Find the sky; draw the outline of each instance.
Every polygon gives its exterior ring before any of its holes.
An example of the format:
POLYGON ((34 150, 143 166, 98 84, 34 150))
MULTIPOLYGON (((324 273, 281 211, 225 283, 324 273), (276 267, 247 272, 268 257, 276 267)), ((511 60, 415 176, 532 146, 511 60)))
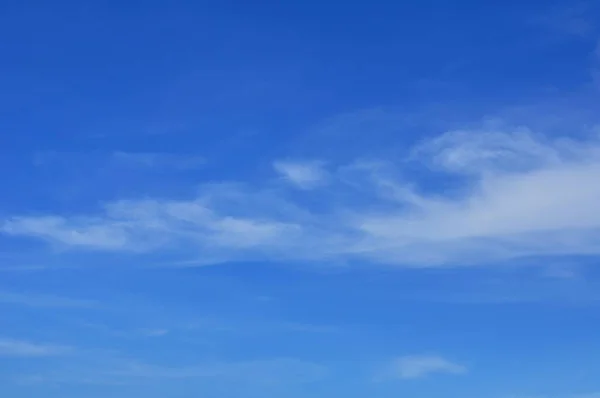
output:
POLYGON ((599 398, 600 393, 600 177, 600 1, 345 1, 70 1, 0 0, 0 395, 13 398, 121 398, 138 397, 301 398, 599 398))

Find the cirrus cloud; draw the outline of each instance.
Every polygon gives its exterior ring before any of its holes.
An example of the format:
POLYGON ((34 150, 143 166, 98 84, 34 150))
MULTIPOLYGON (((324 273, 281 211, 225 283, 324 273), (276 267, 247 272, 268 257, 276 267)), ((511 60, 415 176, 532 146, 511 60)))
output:
MULTIPOLYGON (((359 260, 377 264, 408 266, 449 266, 487 263, 532 256, 600 255, 600 183, 600 141, 594 137, 578 140, 562 137, 549 137, 521 128, 487 128, 478 130, 451 131, 411 148, 402 160, 378 159, 330 167, 327 186, 316 187, 307 193, 311 201, 300 201, 284 188, 234 183, 204 184, 198 195, 191 198, 114 200, 94 214, 46 214, 9 217, 0 224, 0 231, 7 235, 36 238, 64 247, 100 251, 166 252, 175 254, 187 262, 201 257, 204 264, 245 259, 316 261, 359 260), (432 188, 433 182, 443 180, 445 185, 432 188), (420 169, 417 179, 412 173, 415 169, 420 169)), ((293 175, 289 163, 277 163, 281 173, 293 175)), ((309 180, 303 170, 294 179, 300 185, 309 180)))
POLYGON ((385 378, 415 379, 422 378, 435 374, 452 374, 457 375, 467 373, 467 368, 462 365, 453 362, 440 356, 434 355, 415 355, 411 356, 405 356, 395 359, 384 373, 385 378))
POLYGON ((9 357, 42 357, 62 355, 67 353, 73 350, 69 347, 56 345, 42 344, 21 340, 5 338, 0 338, 0 356, 9 357))

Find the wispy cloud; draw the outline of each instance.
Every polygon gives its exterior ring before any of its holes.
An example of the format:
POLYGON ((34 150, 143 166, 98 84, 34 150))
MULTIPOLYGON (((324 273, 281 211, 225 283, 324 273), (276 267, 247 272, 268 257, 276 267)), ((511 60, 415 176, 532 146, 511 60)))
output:
POLYGON ((243 259, 325 261, 358 259, 374 263, 419 266, 479 264, 530 256, 579 255, 600 254, 600 214, 597 209, 600 198, 600 141, 596 136, 577 140, 564 137, 550 138, 523 128, 513 128, 497 124, 469 130, 451 131, 409 149, 404 159, 393 161, 386 159, 335 166, 332 170, 327 188, 310 191, 311 203, 296 201, 290 192, 265 186, 252 186, 237 184, 206 184, 198 196, 187 200, 142 199, 110 202, 97 214, 66 215, 15 216, 0 223, 0 230, 8 235, 40 238, 52 243, 79 249, 114 251, 169 251, 192 261, 197 257, 202 264, 243 259), (418 170, 419 178, 414 178, 409 170, 418 170))
POLYGON ((467 373, 467 368, 461 365, 439 356, 427 355, 417 355, 415 356, 406 356, 395 359, 384 374, 386 378, 415 379, 426 377, 435 374, 452 374, 457 375, 467 373))
POLYGON ((68 298, 50 295, 44 295, 29 293, 20 293, 5 291, 0 291, 0 304, 7 304, 22 305, 32 307, 59 308, 93 308, 98 307, 98 303, 91 300, 87 300, 68 298))
POLYGON ((309 162, 276 161, 273 165, 275 170, 291 183, 302 189, 311 189, 325 182, 327 175, 323 167, 323 163, 315 161, 309 162))
POLYGON ((4 338, 0 338, 0 357, 42 357, 62 355, 72 352, 72 348, 65 346, 35 343, 27 341, 4 338))

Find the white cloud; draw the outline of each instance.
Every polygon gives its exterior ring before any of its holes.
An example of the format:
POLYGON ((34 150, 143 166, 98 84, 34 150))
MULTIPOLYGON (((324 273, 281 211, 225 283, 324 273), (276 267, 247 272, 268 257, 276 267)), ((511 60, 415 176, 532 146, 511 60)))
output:
POLYGON ((17 235, 27 235, 36 237, 53 242, 63 243, 72 246, 88 246, 103 249, 112 249, 122 247, 128 243, 128 237, 126 233, 124 225, 106 223, 102 220, 84 217, 77 220, 69 220, 62 217, 54 216, 44 216, 40 217, 17 217, 3 223, 3 231, 8 234, 17 235))
POLYGON ((453 374, 455 375, 467 373, 467 368, 461 365, 457 364, 439 356, 425 355, 418 355, 416 356, 409 356, 401 357, 393 361, 390 369, 386 372, 388 377, 406 379, 414 379, 426 377, 433 374, 453 374))
POLYGON ((4 338, 0 338, 0 357, 41 357, 62 355, 71 351, 71 348, 64 346, 41 344, 26 341, 4 338))
POLYGON ((121 201, 108 204, 105 209, 105 213, 100 215, 69 218, 63 217, 18 217, 5 222, 1 228, 7 234, 32 236, 68 246, 101 250, 124 250, 141 251, 156 250, 162 247, 183 242, 190 244, 212 246, 216 248, 241 250, 249 248, 275 245, 295 230, 295 226, 277 221, 261 220, 217 214, 199 200, 187 201, 168 201, 145 200, 141 201, 121 201))
POLYGON ((273 164, 275 170, 291 183, 302 189, 310 189, 322 184, 327 177, 327 175, 323 167, 323 163, 315 161, 307 162, 278 161, 273 164))
POLYGON ((561 155, 574 150, 565 143, 560 148, 561 142, 555 144, 547 142, 543 136, 537 136, 530 131, 523 128, 508 132, 499 131, 497 127, 492 123, 486 129, 476 130, 451 131, 426 142, 414 149, 412 155, 413 159, 423 158, 430 159, 432 164, 443 171, 458 173, 478 174, 490 172, 509 171, 523 171, 545 165, 559 164, 561 160, 561 155))
MULTIPOLYGON (((165 251, 181 254, 183 260, 204 264, 240 259, 327 261, 361 260, 375 263, 408 266, 432 266, 480 264, 529 256, 600 255, 600 141, 596 139, 549 138, 522 128, 512 129, 497 124, 477 130, 448 132, 409 150, 406 159, 394 162, 387 159, 343 165, 331 170, 327 189, 310 191, 312 204, 294 200, 293 192, 231 184, 208 184, 203 186, 199 195, 188 200, 131 200, 108 203, 97 214, 69 215, 15 216, 0 223, 0 230, 8 235, 34 237, 72 248, 117 251, 165 251), (419 168, 419 178, 411 179, 414 168, 419 168)), ((299 172, 295 178, 302 183, 312 180, 299 172)))
POLYGON ((49 295, 43 295, 27 293, 19 293, 4 291, 0 291, 0 303, 8 304, 21 305, 32 307, 59 308, 93 308, 98 307, 98 303, 94 301, 61 297, 49 295))

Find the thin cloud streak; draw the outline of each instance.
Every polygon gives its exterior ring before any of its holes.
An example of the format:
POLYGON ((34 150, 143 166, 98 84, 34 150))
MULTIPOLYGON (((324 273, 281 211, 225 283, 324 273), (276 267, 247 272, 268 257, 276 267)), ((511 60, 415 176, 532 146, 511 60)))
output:
POLYGON ((75 299, 49 295, 44 295, 28 293, 18 293, 7 291, 0 291, 0 304, 22 305, 30 307, 53 308, 86 308, 84 309, 96 308, 100 305, 97 302, 90 300, 75 299))
POLYGON ((43 344, 26 341, 0 337, 0 357, 44 357, 65 355, 73 351, 71 347, 56 345, 43 344))
POLYGON ((410 149, 405 159, 395 162, 385 159, 329 167, 329 184, 307 192, 316 206, 291 199, 287 190, 228 183, 203 185, 198 196, 187 200, 124 200, 107 203, 97 214, 16 216, 0 223, 0 231, 8 235, 42 239, 52 244, 81 250, 173 253, 182 262, 203 258, 203 264, 252 259, 322 262, 355 260, 399 266, 449 266, 490 263, 529 256, 600 255, 600 213, 596 210, 600 197, 600 141, 594 137, 583 140, 560 138, 551 139, 523 128, 485 126, 477 130, 450 131, 410 149), (428 192, 421 183, 441 177, 455 181, 455 187, 428 192), (427 179, 412 180, 408 170, 419 168, 427 179))
POLYGON ((324 183, 327 178, 327 174, 323 166, 322 162, 315 162, 317 161, 307 162, 278 161, 273 164, 275 171, 282 175, 282 177, 292 184, 300 188, 306 190, 315 188, 324 183))
POLYGON ((458 375, 467 373, 467 368, 442 357, 433 355, 417 355, 413 356, 406 356, 395 359, 390 366, 385 375, 390 378, 411 379, 417 379, 426 377, 435 374, 445 374, 458 375))

